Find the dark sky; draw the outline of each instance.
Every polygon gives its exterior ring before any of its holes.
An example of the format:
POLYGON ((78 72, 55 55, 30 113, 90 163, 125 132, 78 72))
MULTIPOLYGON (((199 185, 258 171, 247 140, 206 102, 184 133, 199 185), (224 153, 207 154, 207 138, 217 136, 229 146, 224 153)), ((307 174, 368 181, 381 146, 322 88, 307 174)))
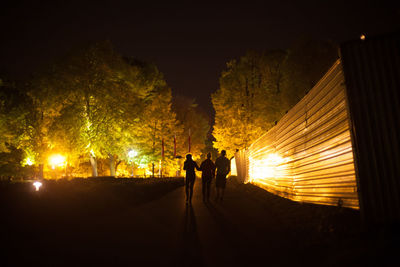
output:
POLYGON ((110 40, 119 53, 155 63, 164 74, 167 81, 174 93, 196 98, 198 103, 208 112, 213 113, 209 95, 218 88, 218 79, 228 60, 239 57, 251 49, 259 50, 264 49, 287 48, 296 40, 304 36, 340 42, 358 38, 363 32, 367 35, 386 32, 399 29, 400 11, 399 4, 388 4, 395 1, 377 1, 373 2, 361 1, 284 1, 276 0, 257 3, 244 1, 240 4, 227 3, 223 4, 156 4, 150 0, 148 5, 138 4, 134 1, 86 2, 66 1, 62 2, 28 1, 13 1, 7 5, 3 3, 0 10, 1 14, 0 75, 6 75, 13 78, 28 74, 60 56, 76 46, 89 41, 110 40))

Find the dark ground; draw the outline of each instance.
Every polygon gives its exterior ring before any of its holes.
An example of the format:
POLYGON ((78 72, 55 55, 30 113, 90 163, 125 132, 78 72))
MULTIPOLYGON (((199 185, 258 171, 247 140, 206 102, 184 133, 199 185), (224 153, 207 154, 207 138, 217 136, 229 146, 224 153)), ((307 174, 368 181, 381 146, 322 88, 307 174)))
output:
POLYGON ((201 179, 196 180, 193 206, 185 206, 183 180, 178 178, 165 180, 155 179, 138 179, 51 181, 47 182, 39 192, 35 192, 31 183, 2 184, 0 197, 2 218, 1 233, 2 256, 0 266, 400 266, 395 254, 400 252, 398 238, 393 231, 375 230, 362 230, 358 211, 333 207, 297 203, 276 196, 249 184, 245 185, 236 183, 232 177, 228 182, 224 203, 203 203, 201 197, 201 179))

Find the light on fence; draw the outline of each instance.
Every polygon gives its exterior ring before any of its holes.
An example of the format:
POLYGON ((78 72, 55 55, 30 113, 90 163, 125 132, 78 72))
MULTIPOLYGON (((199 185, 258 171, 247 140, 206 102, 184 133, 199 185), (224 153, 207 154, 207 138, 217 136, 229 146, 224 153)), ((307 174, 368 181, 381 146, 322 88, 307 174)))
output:
POLYGON ((42 185, 42 183, 38 181, 37 181, 33 183, 34 188, 35 186, 36 191, 40 191, 39 190, 42 185))
POLYGON ((250 174, 251 180, 260 180, 268 178, 274 178, 278 176, 282 175, 283 170, 281 164, 282 164, 288 161, 284 158, 274 153, 270 154, 269 154, 264 158, 259 159, 251 158, 250 159, 251 166, 250 167, 250 174))

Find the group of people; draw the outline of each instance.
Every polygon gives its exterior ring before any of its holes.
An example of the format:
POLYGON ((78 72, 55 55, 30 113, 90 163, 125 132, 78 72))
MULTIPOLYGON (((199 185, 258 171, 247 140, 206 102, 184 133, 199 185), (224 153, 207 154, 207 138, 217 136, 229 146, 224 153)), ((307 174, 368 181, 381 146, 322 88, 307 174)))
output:
POLYGON ((196 162, 192 158, 191 154, 186 155, 186 160, 183 168, 186 172, 186 181, 185 185, 186 195, 186 204, 191 204, 193 193, 193 189, 195 181, 196 176, 195 171, 196 169, 202 172, 202 185, 203 201, 210 201, 210 189, 212 181, 215 176, 216 194, 215 201, 222 201, 224 196, 224 191, 226 183, 226 177, 230 171, 230 160, 226 156, 226 151, 222 149, 220 157, 216 159, 215 164, 211 159, 211 153, 207 153, 207 159, 203 161, 199 167, 196 162))

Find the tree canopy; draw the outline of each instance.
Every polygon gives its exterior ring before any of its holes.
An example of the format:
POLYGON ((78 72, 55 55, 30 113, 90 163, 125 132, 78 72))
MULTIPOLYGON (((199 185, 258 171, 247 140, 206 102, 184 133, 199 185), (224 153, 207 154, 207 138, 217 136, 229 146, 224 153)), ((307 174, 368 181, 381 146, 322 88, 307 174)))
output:
POLYGON ((238 149, 248 148, 258 137, 274 126, 279 119, 309 91, 328 69, 337 57, 337 51, 334 45, 328 43, 309 41, 298 42, 292 49, 284 50, 271 50, 259 52, 251 51, 237 60, 232 60, 227 63, 227 68, 221 74, 219 82, 221 87, 212 95, 212 102, 216 113, 213 134, 215 138, 214 147, 220 150, 225 150, 231 155, 238 149))
MULTIPOLYGON (((17 91, 21 96, 13 110, 15 115, 11 116, 10 108, 6 106, 5 98, 14 96, 7 91, 3 80, 1 84, 0 121, 2 139, 0 145, 1 151, 7 152, 7 146, 10 142, 15 148, 23 150, 25 159, 29 157, 29 163, 39 167, 39 177, 43 177, 43 169, 50 167, 48 161, 50 155, 56 153, 66 156, 65 175, 86 176, 85 170, 79 167, 90 162, 92 176, 98 176, 97 162, 107 160, 109 164, 109 175, 116 175, 116 167, 122 161, 143 168, 148 169, 155 165, 158 170, 161 159, 163 173, 173 173, 179 169, 178 162, 174 157, 174 136, 177 136, 178 148, 184 147, 183 135, 185 122, 178 122, 176 113, 172 109, 172 97, 170 89, 156 66, 133 58, 123 57, 114 51, 109 42, 100 42, 74 50, 18 87, 17 91), (129 158, 128 153, 131 149, 136 151, 135 159, 129 158)), ((192 144, 198 151, 202 146, 200 138, 195 138, 192 144)))

